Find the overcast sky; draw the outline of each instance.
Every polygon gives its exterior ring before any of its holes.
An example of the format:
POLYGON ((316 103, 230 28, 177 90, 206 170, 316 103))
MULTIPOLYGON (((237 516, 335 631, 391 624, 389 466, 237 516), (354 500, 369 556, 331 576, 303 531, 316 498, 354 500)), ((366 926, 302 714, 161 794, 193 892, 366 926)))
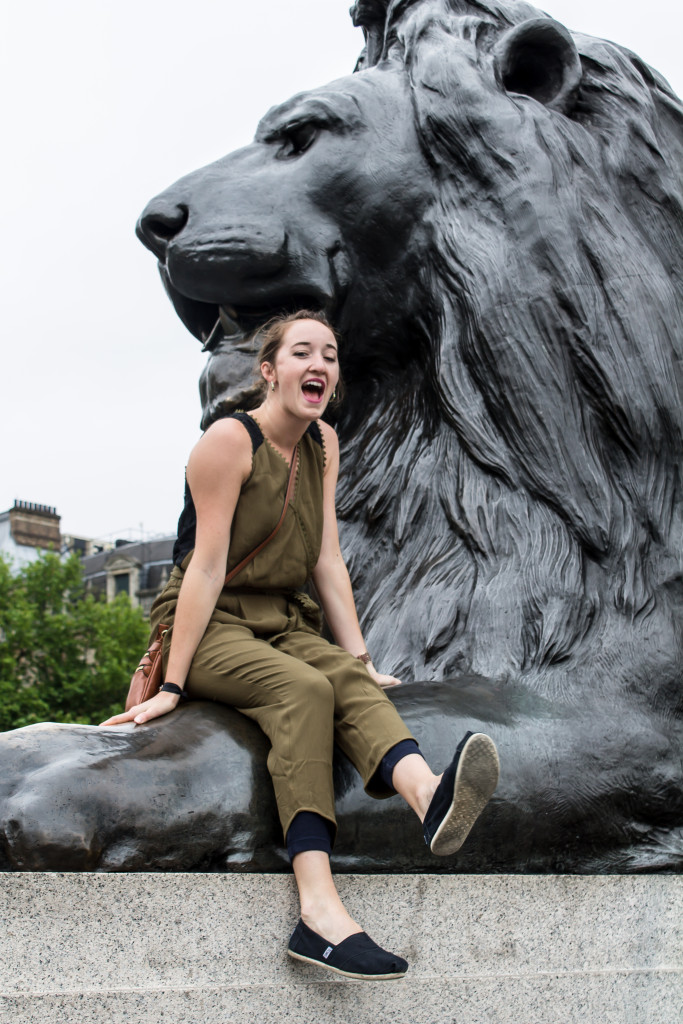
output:
MULTIPOLYGON (((0 512, 10 507, 15 498, 57 506, 64 532, 96 537, 172 533, 180 510, 185 462, 198 433, 200 410, 196 383, 204 361, 198 342, 181 326, 159 283, 155 260, 134 238, 134 222, 149 198, 186 173, 250 141, 258 119, 273 103, 352 71, 363 37, 351 24, 346 0, 137 0, 47 0, 4 3, 0 64, 3 103, 2 278, 0 321, 3 360, 0 381, 0 512)), ((539 6, 572 29, 609 38, 636 51, 683 95, 680 49, 682 16, 680 0, 551 0, 539 6)))

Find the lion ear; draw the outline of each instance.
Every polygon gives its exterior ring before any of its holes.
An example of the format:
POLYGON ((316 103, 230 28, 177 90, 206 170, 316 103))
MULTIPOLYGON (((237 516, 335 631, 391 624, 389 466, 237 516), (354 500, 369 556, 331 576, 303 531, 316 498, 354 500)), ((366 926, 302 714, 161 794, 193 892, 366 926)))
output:
POLYGON ((539 18, 525 21, 508 31, 499 39, 494 51, 494 65, 497 82, 508 92, 526 95, 554 110, 568 113, 573 105, 582 75, 582 67, 579 55, 571 35, 564 26, 548 18, 539 18))

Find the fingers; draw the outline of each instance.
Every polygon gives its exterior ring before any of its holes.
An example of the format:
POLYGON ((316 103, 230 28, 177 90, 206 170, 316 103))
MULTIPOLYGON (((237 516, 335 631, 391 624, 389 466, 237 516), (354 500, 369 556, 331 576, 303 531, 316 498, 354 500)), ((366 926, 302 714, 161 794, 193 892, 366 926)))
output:
POLYGON ((104 726, 115 726, 132 721, 136 724, 143 724, 148 721, 161 716, 173 710, 176 706, 179 699, 178 695, 161 692, 142 704, 133 707, 121 714, 113 716, 99 725, 104 726))
POLYGON ((161 716, 175 709, 176 703, 169 704, 168 700, 158 701, 156 697, 137 708, 130 709, 134 712, 134 722, 137 724, 142 724, 148 721, 161 716))
POLYGON ((396 686, 401 685, 401 681, 395 677, 388 675, 379 673, 370 661, 365 667, 375 683, 382 688, 390 688, 396 686))
POLYGON ((375 682, 382 688, 391 688, 395 686, 401 685, 401 681, 393 676, 373 672, 372 674, 375 682))
POLYGON ((111 717, 105 721, 98 724, 101 726, 110 726, 122 724, 132 720, 137 709, 133 708, 128 711, 111 717))

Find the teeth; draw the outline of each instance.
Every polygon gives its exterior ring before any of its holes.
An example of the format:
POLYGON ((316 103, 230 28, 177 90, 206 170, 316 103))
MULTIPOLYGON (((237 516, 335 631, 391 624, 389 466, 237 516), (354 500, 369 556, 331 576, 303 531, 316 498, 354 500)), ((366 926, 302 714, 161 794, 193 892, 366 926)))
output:
POLYGON ((218 344, 223 334, 223 329, 220 318, 209 333, 202 332, 202 336, 203 346, 202 351, 212 351, 218 344))
POLYGON ((237 314, 233 307, 229 306, 219 306, 219 317, 225 336, 229 337, 240 332, 239 324, 236 321, 237 314))

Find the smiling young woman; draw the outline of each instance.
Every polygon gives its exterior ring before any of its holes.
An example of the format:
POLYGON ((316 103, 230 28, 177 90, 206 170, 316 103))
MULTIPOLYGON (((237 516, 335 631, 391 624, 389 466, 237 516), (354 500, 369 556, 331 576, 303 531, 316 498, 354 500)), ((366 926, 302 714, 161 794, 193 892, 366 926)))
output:
POLYGON ((174 710, 182 695, 228 703, 257 722, 272 743, 268 759, 281 822, 300 895, 301 917, 289 941, 289 955, 351 977, 372 980, 401 978, 408 962, 374 943, 345 909, 335 889, 329 861, 336 830, 332 776, 333 745, 336 741, 359 771, 368 794, 380 798, 399 793, 422 820, 425 840, 436 855, 453 854, 462 844, 498 782, 498 755, 490 737, 467 733, 442 777, 436 777, 384 691, 400 681, 378 671, 367 653, 358 620, 350 580, 339 545, 335 507, 339 454, 336 432, 320 418, 340 385, 337 337, 323 315, 302 310, 266 324, 259 360, 264 400, 252 414, 236 413, 212 424, 198 442, 188 461, 185 506, 180 520, 171 579, 152 609, 152 633, 162 622, 171 626, 164 639, 164 687, 150 700, 102 724, 142 723, 174 710), (285 513, 277 533, 228 583, 225 578, 272 532, 285 501, 285 513), (320 610, 303 589, 311 581, 314 585, 335 645, 320 636, 320 610), (296 481, 289 503, 285 499, 292 470, 296 481))

